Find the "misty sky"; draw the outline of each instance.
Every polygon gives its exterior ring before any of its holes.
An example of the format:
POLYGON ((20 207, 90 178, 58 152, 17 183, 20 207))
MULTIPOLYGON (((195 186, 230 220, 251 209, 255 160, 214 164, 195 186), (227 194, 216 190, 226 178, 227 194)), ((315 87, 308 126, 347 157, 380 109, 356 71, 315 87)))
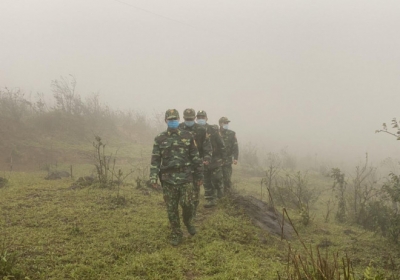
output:
POLYGON ((400 118, 400 1, 345 0, 333 1, 205 0, 172 0, 168 1, 142 0, 35 0, 1 0, 0 5, 0 87, 19 88, 28 93, 41 92, 51 97, 51 81, 70 74, 76 76, 78 92, 84 97, 99 91, 102 100, 115 108, 130 108, 151 114, 175 107, 181 112, 188 107, 207 110, 211 123, 216 123, 220 116, 226 116, 232 120, 230 127, 237 132, 239 141, 250 141, 271 150, 288 147, 288 151, 301 155, 305 154, 363 158, 365 152, 369 152, 371 158, 390 156, 400 158, 400 142, 388 135, 374 134, 384 121, 389 123, 394 116, 400 118))

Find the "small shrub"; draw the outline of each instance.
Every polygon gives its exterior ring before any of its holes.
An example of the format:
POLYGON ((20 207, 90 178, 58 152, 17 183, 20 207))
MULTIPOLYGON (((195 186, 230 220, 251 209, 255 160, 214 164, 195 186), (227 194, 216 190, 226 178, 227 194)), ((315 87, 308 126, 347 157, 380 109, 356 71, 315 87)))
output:
MULTIPOLYGON (((293 174, 288 173, 283 176, 277 177, 269 189, 270 191, 270 195, 274 198, 275 202, 282 206, 292 208, 298 210, 300 214, 301 221, 304 225, 308 225, 311 220, 310 209, 310 204, 314 203, 319 196, 315 189, 311 188, 308 181, 308 174, 300 171, 293 174)), ((270 180, 266 176, 265 181, 267 182, 270 180)))

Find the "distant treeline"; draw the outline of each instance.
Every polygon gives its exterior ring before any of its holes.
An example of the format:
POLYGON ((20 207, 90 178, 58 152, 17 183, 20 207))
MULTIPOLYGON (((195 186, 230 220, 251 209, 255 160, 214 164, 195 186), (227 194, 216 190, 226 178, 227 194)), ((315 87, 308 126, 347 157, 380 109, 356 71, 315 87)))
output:
POLYGON ((152 140, 157 133, 164 127, 162 121, 162 114, 156 114, 150 118, 143 113, 130 110, 125 111, 115 110, 100 101, 99 94, 93 94, 84 100, 76 91, 76 82, 72 76, 67 79, 63 77, 59 80, 53 80, 51 84, 52 96, 45 96, 41 94, 27 97, 25 93, 18 89, 0 88, 0 143, 6 145, 19 140, 37 140, 43 137, 66 141, 80 141, 86 139, 92 139, 95 134, 113 138, 117 137, 122 140, 133 141, 137 143, 145 143, 152 140))

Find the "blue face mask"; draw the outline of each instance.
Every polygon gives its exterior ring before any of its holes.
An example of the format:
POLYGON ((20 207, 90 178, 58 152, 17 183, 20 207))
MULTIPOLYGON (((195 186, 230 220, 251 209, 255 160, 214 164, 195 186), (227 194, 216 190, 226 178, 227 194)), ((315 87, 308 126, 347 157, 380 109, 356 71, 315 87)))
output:
POLYGON ((208 122, 204 119, 197 119, 197 123, 200 125, 204 125, 208 122))
POLYGON ((169 120, 167 121, 168 127, 169 128, 174 129, 178 128, 179 124, 179 120, 169 120))
POLYGON ((221 127, 224 127, 222 128, 226 130, 230 127, 229 126, 228 124, 225 124, 221 127))
POLYGON ((193 126, 195 122, 193 121, 185 121, 185 125, 189 127, 192 127, 193 126))

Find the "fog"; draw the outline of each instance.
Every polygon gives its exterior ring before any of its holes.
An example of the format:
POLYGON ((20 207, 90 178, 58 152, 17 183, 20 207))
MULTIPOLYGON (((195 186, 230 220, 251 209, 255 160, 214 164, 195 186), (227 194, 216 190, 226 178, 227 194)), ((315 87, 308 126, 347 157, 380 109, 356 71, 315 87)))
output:
POLYGON ((389 123, 393 117, 400 117, 399 105, 400 79, 400 3, 396 1, 363 1, 359 0, 333 1, 280 1, 258 0, 248 1, 230 0, 220 1, 95 0, 78 1, 44 0, 1 0, 0 5, 0 87, 19 88, 28 94, 42 93, 51 96, 51 81, 71 74, 77 79, 77 92, 83 96, 98 92, 104 102, 115 108, 139 110, 149 115, 176 107, 180 112, 189 107, 208 111, 209 123, 217 123, 220 116, 227 116, 231 121, 230 128, 236 132, 240 143, 252 142, 264 150, 272 151, 287 147, 288 151, 299 156, 316 155, 343 161, 356 161, 364 158, 366 151, 375 162, 389 156, 399 159, 400 143, 392 136, 374 133, 385 122, 389 123))

